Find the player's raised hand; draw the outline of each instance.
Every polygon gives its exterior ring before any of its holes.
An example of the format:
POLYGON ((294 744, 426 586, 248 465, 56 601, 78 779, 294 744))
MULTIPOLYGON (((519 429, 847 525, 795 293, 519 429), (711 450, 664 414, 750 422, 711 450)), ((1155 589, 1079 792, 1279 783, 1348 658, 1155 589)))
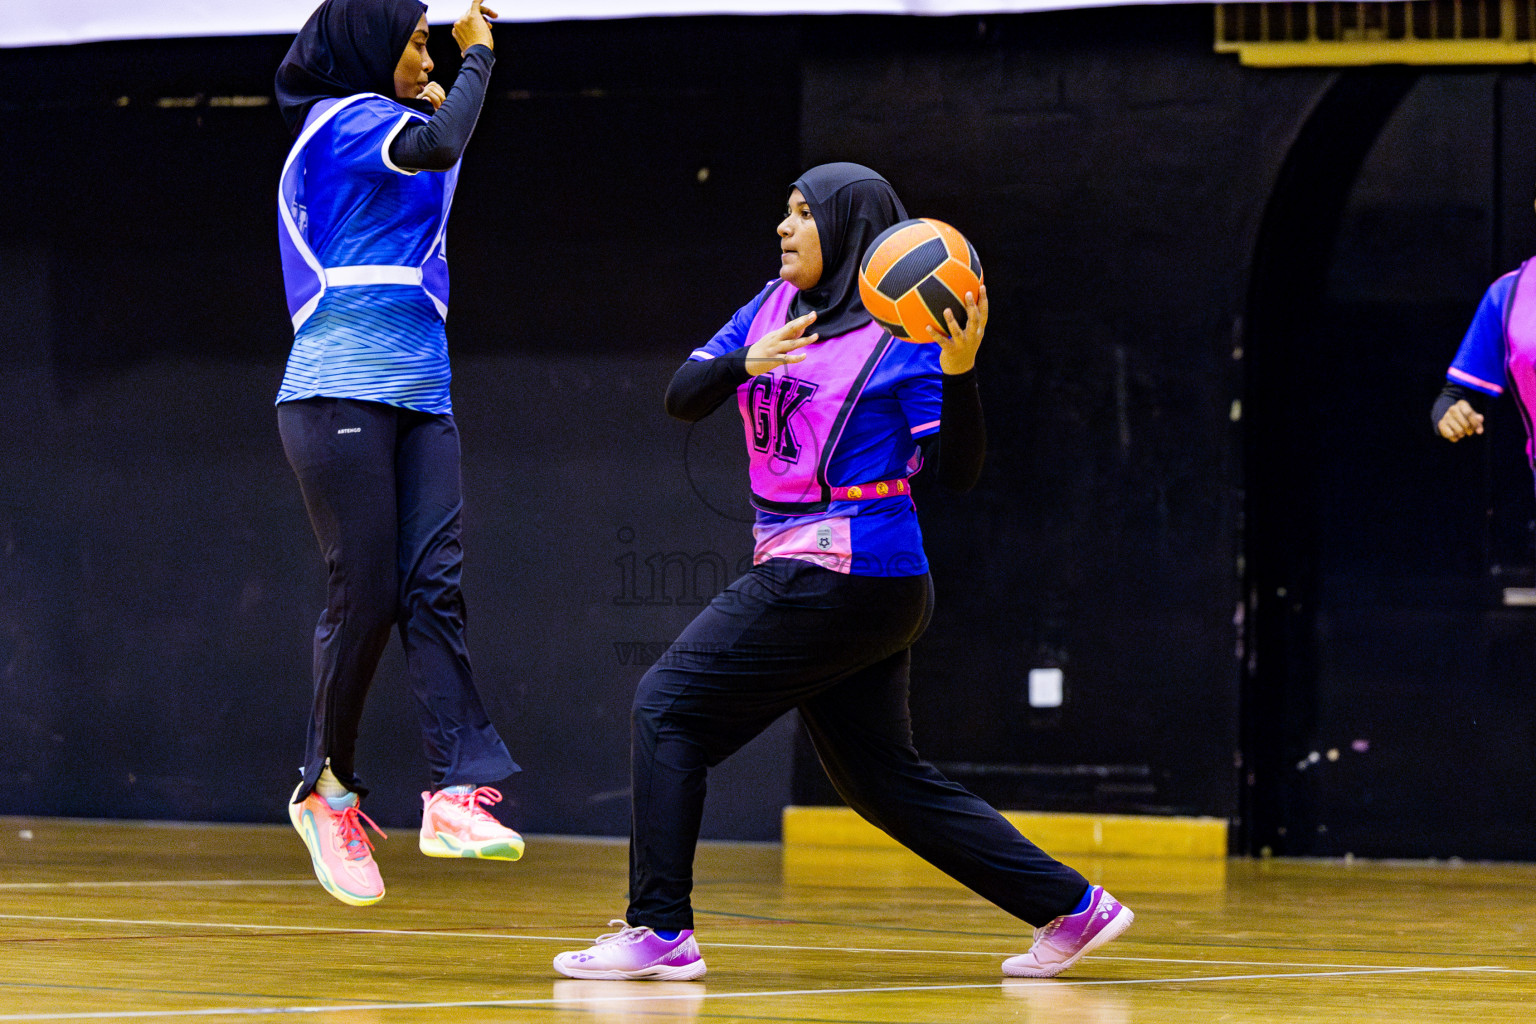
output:
POLYGON ((415 98, 429 102, 435 110, 441 107, 446 97, 444 90, 438 82, 429 82, 415 98))
POLYGON ((966 325, 962 330, 952 310, 946 307, 944 314, 949 331, 947 336, 929 325, 928 330, 931 340, 941 347, 940 361, 942 373, 949 375, 965 373, 974 367, 977 351, 984 336, 989 308, 985 284, 979 287, 979 296, 967 292, 964 298, 967 315, 966 325))
POLYGON ((461 54, 473 45, 482 45, 494 50, 494 46, 489 19, 498 17, 497 12, 483 6, 480 0, 472 0, 468 9, 453 25, 452 34, 460 48, 461 54))
POLYGON ((1454 443, 1466 437, 1484 433, 1484 415, 1475 411, 1467 401, 1463 399, 1454 403, 1442 417, 1438 424, 1438 431, 1443 438, 1454 443))
POLYGON ((807 355, 800 349, 818 340, 818 334, 804 335, 805 331, 816 317, 816 313, 812 312, 790 321, 782 327, 765 335, 747 349, 746 367, 748 374, 754 376, 771 370, 781 365, 803 361, 807 355))

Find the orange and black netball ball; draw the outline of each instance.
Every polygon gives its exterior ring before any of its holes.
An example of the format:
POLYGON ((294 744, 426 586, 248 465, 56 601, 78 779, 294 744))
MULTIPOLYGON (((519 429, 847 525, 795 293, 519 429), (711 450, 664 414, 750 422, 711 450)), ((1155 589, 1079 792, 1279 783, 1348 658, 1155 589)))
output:
POLYGON ((975 249, 959 231, 943 221, 925 218, 901 221, 880 234, 869 247, 861 263, 859 281, 861 300, 872 316, 896 338, 924 342, 931 340, 926 328, 932 324, 942 336, 950 334, 943 313, 950 308, 963 329, 968 317, 963 297, 968 293, 978 297, 983 271, 975 249))

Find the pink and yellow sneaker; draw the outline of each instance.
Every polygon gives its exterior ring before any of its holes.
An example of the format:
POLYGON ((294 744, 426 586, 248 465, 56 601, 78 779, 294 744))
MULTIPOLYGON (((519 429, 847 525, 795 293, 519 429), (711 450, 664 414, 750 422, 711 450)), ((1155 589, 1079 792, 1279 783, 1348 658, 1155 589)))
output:
POLYGON ((472 858, 515 861, 524 853, 524 841, 518 833, 500 823, 486 808, 502 800, 501 792, 488 787, 480 787, 471 791, 455 793, 445 789, 435 793, 422 793, 424 805, 419 847, 426 856, 453 858, 472 858))
POLYGON ((316 876, 326 891, 342 902, 356 906, 371 905, 383 898, 385 890, 378 868, 372 857, 372 846, 364 831, 364 822, 382 837, 386 836, 378 826, 358 809, 356 794, 349 794, 352 804, 338 811, 316 792, 311 791, 301 802, 288 804, 290 819, 309 851, 316 876))
POLYGON ((1005 960, 1001 968, 1006 976, 1040 978, 1053 977, 1071 967, 1086 954, 1116 938, 1129 928, 1135 915, 1100 886, 1090 886, 1088 907, 1078 913, 1060 916, 1035 931, 1034 943, 1028 952, 1005 960))
POLYGON ((557 972, 571 978, 598 980, 634 980, 687 981, 702 977, 707 970, 691 929, 679 931, 673 939, 664 939, 649 927, 632 927, 622 920, 612 920, 608 924, 620 926, 620 931, 598 937, 595 945, 584 950, 561 953, 554 958, 553 965, 557 972))

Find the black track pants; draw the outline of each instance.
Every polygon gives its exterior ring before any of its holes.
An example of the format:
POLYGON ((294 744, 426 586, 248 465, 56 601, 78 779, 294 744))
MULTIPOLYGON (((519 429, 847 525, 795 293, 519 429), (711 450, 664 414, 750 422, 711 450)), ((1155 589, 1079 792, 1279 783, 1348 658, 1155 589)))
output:
POLYGON ((355 774, 354 751, 365 698, 391 629, 398 627, 434 787, 495 782, 519 770, 486 715, 475 687, 465 640, 465 608, 460 590, 462 497, 459 440, 453 417, 419 413, 379 403, 319 398, 278 404, 278 421, 285 452, 300 482, 311 522, 328 570, 327 604, 314 633, 314 696, 300 797, 311 789, 328 757, 334 774, 354 791, 366 792, 355 774))
POLYGON ((760 564, 716 597, 641 680, 632 709, 633 802, 629 923, 663 929, 692 928, 692 868, 705 794, 706 773, 792 708, 797 708, 836 790, 860 815, 955 879, 1003 909, 1037 927, 1072 909, 1088 887, 1087 879, 1030 843, 994 809, 924 761, 913 747, 908 698, 910 647, 927 626, 933 605, 930 577, 866 577, 836 573, 802 561, 775 559, 760 564))

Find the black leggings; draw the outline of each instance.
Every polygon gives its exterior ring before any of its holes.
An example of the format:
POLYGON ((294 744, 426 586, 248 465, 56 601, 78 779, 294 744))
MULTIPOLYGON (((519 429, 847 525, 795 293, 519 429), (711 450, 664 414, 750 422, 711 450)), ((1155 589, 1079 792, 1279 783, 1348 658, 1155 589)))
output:
POLYGON ((458 433, 452 416, 425 414, 378 403, 318 398, 278 404, 277 416, 285 453, 299 480, 311 521, 328 569, 327 605, 314 632, 314 693, 300 798, 311 790, 328 758, 336 778, 359 794, 367 792, 355 773, 354 752, 364 701, 391 629, 398 627, 434 787, 494 782, 519 770, 487 717, 476 691, 465 641, 465 608, 460 590, 462 497, 458 433))
POLYGON ((913 745, 908 698, 910 649, 932 617, 932 587, 930 577, 867 577, 836 573, 802 561, 775 558, 757 566, 715 598, 641 680, 632 708, 632 816, 629 924, 662 929, 692 929, 692 867, 703 808, 706 773, 792 708, 797 708, 836 791, 856 812, 932 864, 1001 908, 1037 927, 1073 909, 1089 886, 1084 876, 1045 854, 984 802, 922 760, 913 745))

